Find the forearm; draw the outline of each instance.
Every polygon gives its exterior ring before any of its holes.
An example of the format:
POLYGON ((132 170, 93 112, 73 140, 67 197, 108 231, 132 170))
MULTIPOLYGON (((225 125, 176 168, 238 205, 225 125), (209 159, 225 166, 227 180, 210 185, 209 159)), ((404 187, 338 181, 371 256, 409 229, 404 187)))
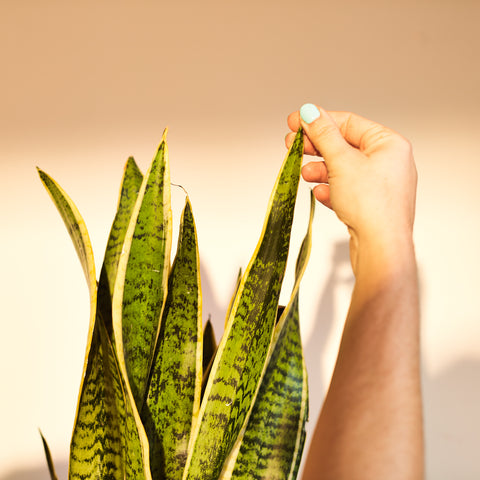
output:
POLYGON ((415 480, 423 478, 423 448, 419 362, 419 321, 417 275, 413 245, 409 235, 382 242, 369 241, 357 244, 355 263, 356 282, 333 377, 320 417, 305 471, 304 479, 396 479, 415 480))

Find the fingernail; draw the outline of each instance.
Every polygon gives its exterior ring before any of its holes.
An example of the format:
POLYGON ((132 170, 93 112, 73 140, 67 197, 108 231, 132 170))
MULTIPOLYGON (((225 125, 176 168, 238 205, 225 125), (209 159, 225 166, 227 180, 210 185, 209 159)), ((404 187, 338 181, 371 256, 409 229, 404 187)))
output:
POLYGON ((312 123, 314 121, 320 117, 320 112, 316 106, 312 104, 308 103, 303 105, 300 109, 300 115, 303 121, 308 124, 312 123))

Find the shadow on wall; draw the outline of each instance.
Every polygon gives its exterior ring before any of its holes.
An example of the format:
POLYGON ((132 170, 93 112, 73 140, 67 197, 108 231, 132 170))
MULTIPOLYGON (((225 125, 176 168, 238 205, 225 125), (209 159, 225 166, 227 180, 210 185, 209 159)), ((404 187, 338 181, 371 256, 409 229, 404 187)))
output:
POLYGON ((323 373, 320 364, 320 359, 332 334, 333 323, 336 316, 335 307, 335 294, 338 288, 346 285, 353 286, 353 278, 350 276, 346 279, 343 273, 345 264, 350 265, 349 246, 349 242, 343 241, 335 244, 333 250, 333 255, 330 268, 325 284, 325 288, 319 300, 315 316, 315 325, 308 339, 304 344, 304 353, 308 372, 310 407, 310 422, 319 410, 325 396, 328 379, 322 377, 323 373))
POLYGON ((423 384, 425 426, 426 433, 426 466, 428 479, 443 480, 459 479, 466 480, 478 480, 480 476, 480 463, 478 459, 478 449, 480 445, 480 359, 465 358, 449 366, 437 376, 424 375, 423 384))
MULTIPOLYGON (((430 377, 424 368, 423 385, 427 466, 427 480, 450 480, 455 477, 464 480, 478 480, 480 476, 480 464, 477 459, 477 450, 480 443, 480 360, 471 358, 459 361, 451 365, 438 375, 430 377)), ((340 242, 335 245, 330 271, 328 275, 325 288, 317 306, 315 326, 308 340, 304 345, 306 362, 309 370, 310 410, 310 435, 313 435, 313 424, 324 398, 327 379, 322 378, 322 370, 320 366, 320 358, 332 334, 333 320, 335 316, 335 297, 339 288, 352 285, 352 277, 344 274, 346 264, 350 262, 348 242, 340 242)), ((208 273, 201 265, 202 288, 204 299, 204 319, 210 316, 218 339, 223 331, 225 308, 216 300, 208 273)), ((0 480, 50 480, 46 462, 35 468, 19 469, 1 477, 0 480)), ((68 479, 68 460, 54 461, 59 479, 68 479)))
MULTIPOLYGON (((454 478, 465 480, 478 480, 480 476, 480 465, 477 452, 480 442, 480 359, 466 358, 451 365, 436 376, 432 376, 423 368, 423 386, 426 450, 426 467, 428 480, 450 480, 454 478)), ((312 438, 317 415, 325 397, 328 379, 322 377, 320 358, 332 334, 333 321, 336 317, 335 304, 335 295, 339 288, 352 285, 353 279, 345 276, 345 265, 350 263, 348 242, 338 242, 335 246, 329 274, 316 311, 316 320, 314 329, 304 346, 307 366, 309 374, 310 408, 311 412, 309 430, 312 438)))
MULTIPOLYGON (((223 334, 225 322, 227 306, 223 306, 218 300, 215 295, 214 289, 212 285, 211 277, 209 272, 202 262, 200 262, 200 270, 202 294, 202 315, 204 324, 209 318, 212 324, 217 342, 218 342, 223 334)), ((231 291, 233 295, 235 286, 232 282, 231 291)), ((235 281, 235 276, 231 278, 235 281)))

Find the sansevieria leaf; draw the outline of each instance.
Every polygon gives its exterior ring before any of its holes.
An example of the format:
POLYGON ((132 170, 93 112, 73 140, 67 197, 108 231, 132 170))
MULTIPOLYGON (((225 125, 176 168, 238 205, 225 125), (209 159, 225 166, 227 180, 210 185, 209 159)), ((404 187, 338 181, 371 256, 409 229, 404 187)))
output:
POLYGON ((76 423, 72 439, 70 454, 69 479, 74 480, 105 478, 116 480, 131 478, 147 480, 151 478, 149 468, 146 436, 140 424, 134 405, 116 359, 114 350, 102 321, 97 319, 89 355, 89 360, 85 379, 81 393, 76 423))
POLYGON ((170 196, 170 176, 165 132, 160 145, 149 169, 144 178, 130 221, 119 262, 115 286, 112 311, 115 339, 120 362, 124 363, 137 407, 140 411, 145 399, 149 373, 153 357, 160 318, 166 295, 169 269, 172 234, 170 196))
POLYGON ((133 398, 121 374, 102 319, 96 315, 97 290, 93 254, 87 230, 84 222, 75 205, 59 185, 44 172, 39 171, 42 180, 63 218, 80 258, 89 285, 91 310, 84 369, 70 450, 69 479, 90 480, 101 478, 123 479, 128 475, 134 478, 149 480, 150 476, 146 436, 133 403, 133 398))
POLYGON ((205 375, 210 365, 213 361, 214 356, 217 348, 217 344, 215 334, 212 323, 209 318, 204 328, 203 337, 203 350, 202 359, 203 357, 202 365, 203 377, 205 382, 205 375))
POLYGON ((303 151, 303 132, 299 131, 284 161, 271 196, 261 237, 250 262, 242 278, 226 327, 224 335, 218 349, 202 402, 199 420, 194 429, 184 479, 217 479, 252 406, 252 402, 257 392, 272 338, 278 304, 278 300, 286 264, 303 151))
POLYGON ((195 226, 190 202, 188 198, 181 218, 177 252, 169 277, 167 298, 159 332, 147 397, 141 415, 149 439, 152 476, 154 480, 181 480, 187 455, 187 449, 193 422, 197 417, 200 404, 200 393, 202 377, 202 333, 200 267, 195 226))
POLYGON ((108 240, 98 286, 98 310, 100 311, 110 337, 113 342, 112 321, 112 302, 115 282, 117 274, 118 264, 123 247, 125 236, 141 185, 143 180, 143 176, 133 158, 129 157, 125 166, 120 193, 117 210, 110 232, 108 240))
POLYGON ((299 285, 307 264, 311 247, 311 232, 315 201, 311 192, 311 206, 308 230, 301 247, 296 266, 296 279, 291 298, 275 328, 274 338, 269 356, 267 368, 244 432, 239 435, 237 442, 221 476, 222 480, 232 479, 241 480, 294 480, 297 475, 305 438, 305 424, 308 414, 308 391, 306 371, 301 342, 299 319, 298 298, 299 285))
POLYGON ((95 266, 93 259, 93 252, 87 229, 84 220, 76 207, 70 198, 57 182, 54 181, 48 174, 37 168, 41 180, 48 192, 59 212, 63 220, 74 245, 76 251, 86 278, 90 294, 91 303, 96 300, 96 289, 95 266))

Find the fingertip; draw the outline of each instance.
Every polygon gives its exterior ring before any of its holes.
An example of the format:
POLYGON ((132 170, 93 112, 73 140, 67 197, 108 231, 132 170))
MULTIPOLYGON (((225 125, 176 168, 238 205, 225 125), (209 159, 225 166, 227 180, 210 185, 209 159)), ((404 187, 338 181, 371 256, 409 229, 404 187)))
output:
POLYGON ((304 180, 308 182, 327 183, 328 179, 328 173, 324 162, 320 161, 313 161, 315 162, 310 162, 304 165, 301 172, 304 180))
POLYGON ((288 126, 293 132, 297 132, 300 126, 300 116, 299 111, 295 111, 290 114, 287 118, 287 122, 288 126))
POLYGON ((304 122, 309 125, 319 118, 321 114, 320 111, 316 105, 309 103, 303 104, 299 111, 300 116, 303 121, 304 122))
POLYGON ((319 184, 313 188, 313 192, 316 199, 325 206, 331 209, 332 209, 330 198, 330 190, 328 185, 324 184, 319 184))
POLYGON ((295 133, 291 132, 290 132, 286 134, 285 139, 285 144, 287 148, 287 150, 291 146, 293 142, 295 137, 295 133))
POLYGON ((302 112, 301 124, 304 129, 306 136, 315 150, 318 156, 322 156, 327 163, 336 159, 340 154, 344 153, 349 146, 342 135, 341 131, 336 123, 325 110, 312 104, 306 104, 301 108, 302 112))

